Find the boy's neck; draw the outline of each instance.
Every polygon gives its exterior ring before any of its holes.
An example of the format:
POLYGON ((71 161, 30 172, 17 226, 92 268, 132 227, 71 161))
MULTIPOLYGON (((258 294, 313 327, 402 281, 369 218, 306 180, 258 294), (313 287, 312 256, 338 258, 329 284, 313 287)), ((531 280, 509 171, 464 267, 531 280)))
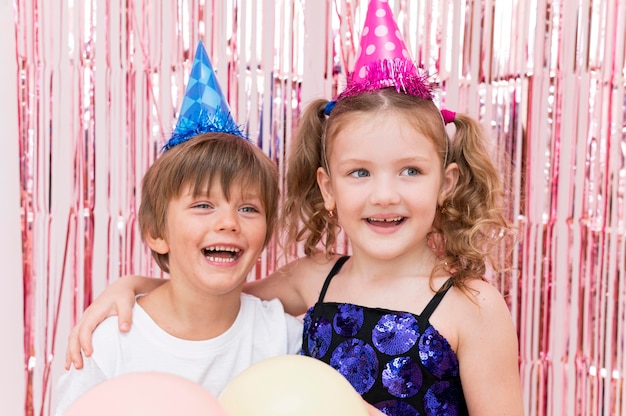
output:
POLYGON ((236 320, 241 306, 241 290, 210 297, 198 295, 197 293, 189 294, 182 294, 169 281, 137 300, 139 304, 159 327, 174 337, 187 340, 206 340, 218 337, 228 330, 236 320))

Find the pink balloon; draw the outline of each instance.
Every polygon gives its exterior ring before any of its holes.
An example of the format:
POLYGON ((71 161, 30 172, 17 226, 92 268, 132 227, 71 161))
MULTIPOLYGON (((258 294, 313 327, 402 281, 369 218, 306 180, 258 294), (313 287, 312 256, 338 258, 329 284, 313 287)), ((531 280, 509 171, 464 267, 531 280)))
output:
POLYGON ((108 380, 98 385, 81 396, 66 412, 64 416, 132 416, 140 415, 163 416, 179 415, 194 416, 227 416, 226 412, 217 399, 213 395, 196 383, 177 375, 157 372, 141 372, 122 375, 108 380))

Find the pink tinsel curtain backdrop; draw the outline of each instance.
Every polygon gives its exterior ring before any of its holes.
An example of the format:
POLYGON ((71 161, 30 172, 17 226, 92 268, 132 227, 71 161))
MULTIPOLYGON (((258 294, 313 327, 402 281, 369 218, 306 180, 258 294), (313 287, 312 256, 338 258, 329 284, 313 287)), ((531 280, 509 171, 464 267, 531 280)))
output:
MULTIPOLYGON (((136 230, 137 189, 144 172, 173 128, 197 39, 203 39, 237 121, 247 123, 248 133, 282 168, 300 109, 315 97, 331 98, 345 83, 346 71, 353 65, 367 0, 122 0, 84 1, 4 0, 0 1, 0 48, 4 61, 0 68, 0 111, 5 129, 0 157, 2 254, 5 267, 0 312, 5 316, 0 383, 2 414, 48 415, 55 404, 54 385, 62 371, 67 334, 85 307, 111 281, 129 273, 160 275, 136 230)), ((507 298, 519 332, 521 372, 527 415, 626 415, 624 376, 626 233, 626 154, 624 77, 625 73, 626 0, 389 0, 414 58, 433 74, 442 87, 438 101, 447 108, 475 115, 490 131, 496 160, 512 159, 512 167, 500 162, 501 174, 510 189, 510 219, 521 226, 521 240, 510 260, 517 272, 492 278, 507 298)), ((261 278, 285 261, 274 245, 263 254, 251 278, 261 278)))

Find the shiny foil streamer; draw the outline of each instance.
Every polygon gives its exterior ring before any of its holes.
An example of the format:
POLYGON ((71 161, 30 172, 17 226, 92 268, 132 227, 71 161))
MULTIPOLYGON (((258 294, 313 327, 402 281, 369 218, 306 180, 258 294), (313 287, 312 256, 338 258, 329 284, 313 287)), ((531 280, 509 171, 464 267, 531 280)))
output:
MULTIPOLYGON (((203 39, 237 121, 247 124, 247 133, 278 163, 281 173, 300 110, 315 97, 331 97, 345 86, 346 73, 354 63, 367 2, 363 0, 123 0, 46 2, 42 0, 13 0, 15 27, 0 29, 15 31, 17 73, 11 74, 16 80, 19 124, 24 305, 24 355, 25 381, 25 415, 48 415, 54 407, 54 385, 62 371, 66 337, 84 308, 109 282, 129 273, 161 275, 137 233, 136 218, 141 177, 173 128, 197 39, 203 39)), ((506 297, 520 335, 520 367, 527 415, 625 415, 624 371, 626 235, 626 162, 624 66, 625 0, 475 0, 389 0, 412 55, 442 88, 436 98, 442 107, 471 114, 483 122, 492 139, 494 156, 508 189, 508 215, 519 227, 519 243, 502 259, 515 270, 490 276, 506 297)), ((261 278, 301 251, 297 246, 285 253, 273 243, 260 259, 251 278, 261 278)), ((349 251, 348 242, 341 238, 337 250, 349 251)))

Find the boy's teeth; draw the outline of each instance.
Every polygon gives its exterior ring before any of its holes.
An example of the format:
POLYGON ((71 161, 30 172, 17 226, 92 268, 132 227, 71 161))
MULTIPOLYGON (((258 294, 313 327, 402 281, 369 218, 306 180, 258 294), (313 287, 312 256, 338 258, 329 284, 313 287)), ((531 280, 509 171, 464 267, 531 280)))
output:
POLYGON ((227 258, 223 257, 219 257, 207 256, 205 257, 211 261, 218 262, 224 262, 224 263, 228 262, 232 262, 236 259, 233 257, 227 258))
POLYGON ((221 251, 238 252, 241 250, 238 248, 232 247, 218 246, 214 246, 216 247, 211 247, 204 249, 209 252, 214 251, 221 251))
POLYGON ((209 247, 202 250, 205 257, 211 261, 220 262, 231 262, 236 260, 241 251, 242 250, 236 247, 218 246, 212 246, 214 247, 209 247))

